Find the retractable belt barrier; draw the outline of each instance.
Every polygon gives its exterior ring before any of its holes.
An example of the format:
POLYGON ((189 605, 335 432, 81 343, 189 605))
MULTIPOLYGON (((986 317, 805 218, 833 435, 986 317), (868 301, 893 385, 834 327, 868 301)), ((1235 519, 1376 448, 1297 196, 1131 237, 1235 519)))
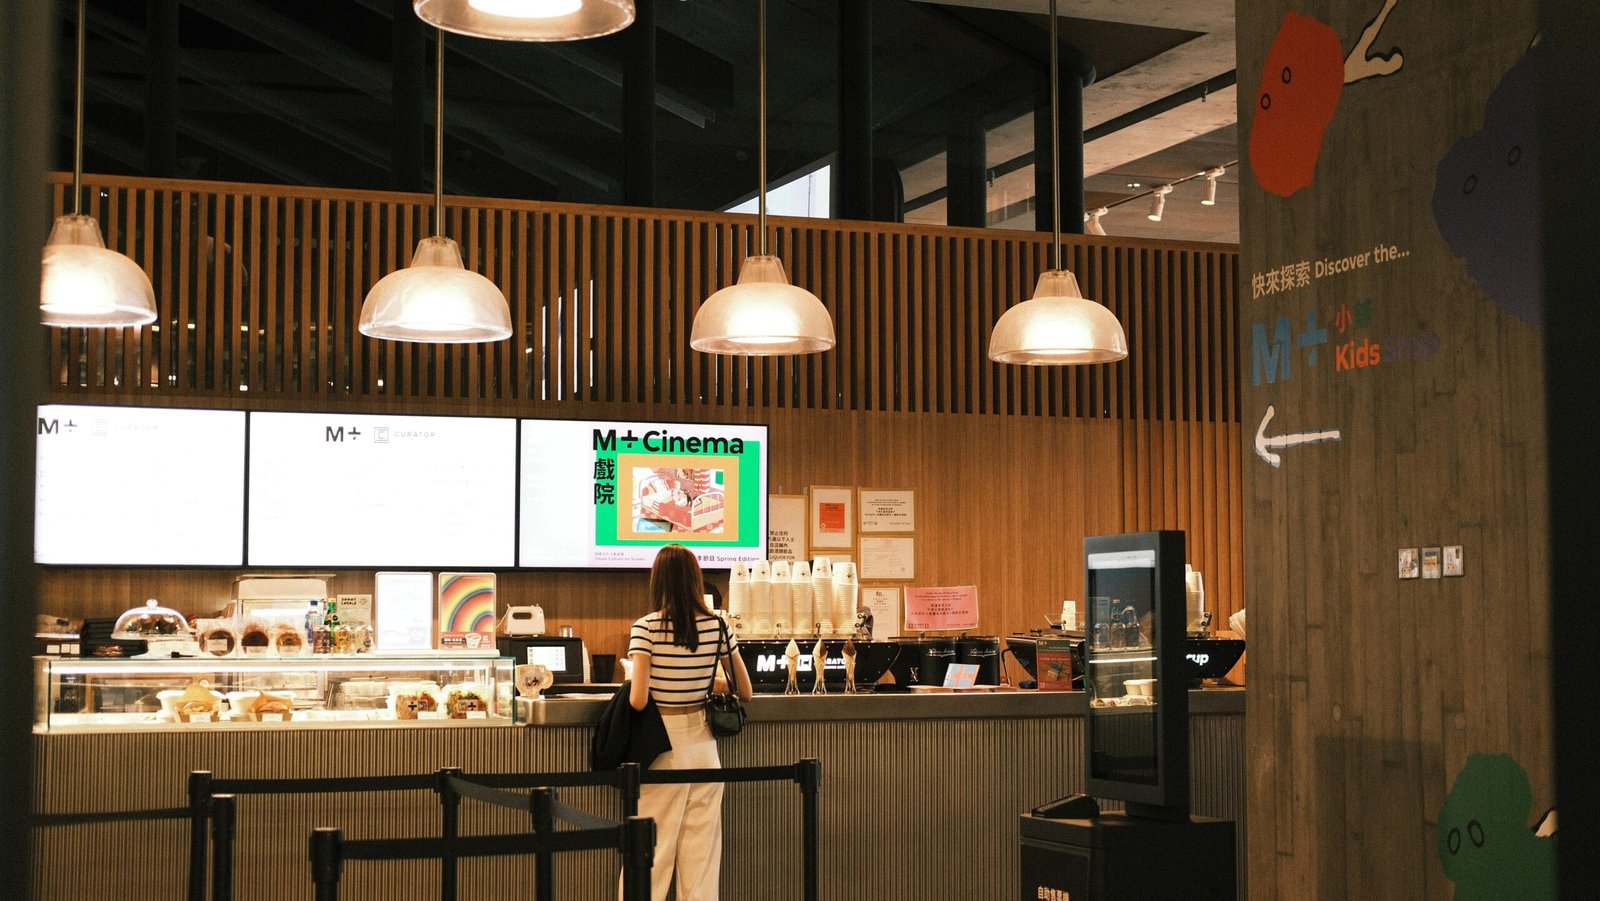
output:
POLYGON ((654 823, 637 817, 641 784, 795 782, 803 793, 804 899, 818 899, 820 853, 819 824, 820 762, 812 757, 790 765, 686 770, 642 770, 631 762, 611 771, 591 772, 468 774, 453 766, 420 775, 293 779, 218 779, 209 771, 192 771, 188 778, 189 807, 128 813, 58 814, 35 819, 41 825, 131 819, 190 818, 192 831, 187 901, 206 901, 207 873, 210 869, 211 901, 231 901, 236 796, 247 794, 270 795, 429 790, 440 796, 442 834, 438 837, 383 840, 346 840, 339 829, 319 829, 312 833, 310 849, 318 901, 336 898, 343 860, 432 857, 441 861, 440 901, 456 901, 457 859, 468 856, 535 854, 535 896, 538 901, 554 901, 555 853, 613 847, 624 855, 624 895, 631 898, 633 869, 643 860, 642 898, 648 897, 649 872, 654 846, 654 823), (459 807, 463 798, 529 813, 533 829, 531 833, 464 837, 459 836, 459 807), (557 787, 614 787, 620 792, 624 821, 610 820, 558 801, 557 787), (577 828, 557 832, 557 821, 577 828), (506 789, 529 789, 525 795, 506 789))

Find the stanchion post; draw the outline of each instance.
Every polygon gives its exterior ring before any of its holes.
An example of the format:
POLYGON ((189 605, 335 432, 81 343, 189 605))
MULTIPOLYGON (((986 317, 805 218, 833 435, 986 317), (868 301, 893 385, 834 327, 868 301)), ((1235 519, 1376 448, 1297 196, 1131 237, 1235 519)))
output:
MULTIPOLYGON (((555 832, 554 803, 556 799, 555 791, 548 787, 537 787, 532 790, 529 799, 533 830, 537 836, 547 838, 555 832)), ((555 852, 545 843, 535 851, 536 863, 535 896, 537 901, 555 901, 555 852)))
POLYGON ((214 862, 212 866, 212 890, 211 901, 232 901, 234 846, 236 819, 236 797, 230 793, 212 797, 212 843, 214 851, 214 862))
POLYGON ((808 901, 818 901, 819 895, 820 863, 819 831, 820 810, 819 801, 822 773, 820 759, 806 758, 798 763, 796 777, 802 791, 804 811, 803 818, 804 842, 804 898, 808 901))
POLYGON ((628 818, 623 827, 624 888, 623 901, 648 901, 651 896, 651 872, 655 847, 655 825, 653 819, 634 816, 628 818))
POLYGON ((317 827, 311 834, 309 841, 309 854, 315 890, 314 901, 337 901, 342 867, 342 830, 332 827, 317 827))
MULTIPOLYGON (((451 777, 460 778, 464 771, 458 767, 445 767, 436 772, 435 790, 440 799, 442 820, 441 835, 448 840, 459 837, 459 810, 461 798, 450 784, 451 777)), ((440 901, 457 901, 457 857, 448 851, 441 859, 441 876, 440 901)))
POLYGON ((188 901, 205 901, 206 891, 207 849, 208 836, 207 824, 211 811, 211 795, 212 775, 210 771, 197 770, 190 772, 187 786, 191 825, 188 891, 188 901))
POLYGON ((641 771, 638 763, 626 762, 619 766, 620 789, 622 796, 624 819, 637 816, 641 789, 641 771))

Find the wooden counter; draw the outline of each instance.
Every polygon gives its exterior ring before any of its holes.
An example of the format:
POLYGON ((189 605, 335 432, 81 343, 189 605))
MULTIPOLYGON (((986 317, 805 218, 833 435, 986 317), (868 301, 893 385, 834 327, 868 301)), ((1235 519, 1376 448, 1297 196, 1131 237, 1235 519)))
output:
MULTIPOLYGON (((724 766, 772 765, 815 756, 822 761, 822 897, 832 900, 1016 899, 1019 812, 1083 788, 1083 693, 1006 692, 1002 693, 761 696, 749 704, 750 721, 742 735, 720 743, 724 766)), ((36 805, 42 813, 182 807, 187 771, 206 768, 222 779, 417 774, 452 765, 477 773, 584 770, 591 727, 607 697, 542 700, 531 727, 196 730, 35 735, 36 805)), ((235 898, 248 901, 310 896, 305 838, 314 826, 339 825, 350 839, 437 835, 439 806, 431 791, 395 793, 240 797, 235 898)), ((185 887, 187 823, 163 822, 52 827, 35 831, 35 899, 181 898, 185 887)), ((728 787, 725 816, 724 898, 800 898, 800 795, 793 784, 742 784, 728 787)), ((1244 808, 1244 691, 1191 691, 1191 794, 1195 814, 1241 821, 1244 808)), ((340 897, 351 901, 436 898, 436 863, 347 863, 340 897)), ((459 884, 462 899, 530 898, 533 869, 531 857, 462 861, 459 884)), ((556 892, 561 899, 614 899, 618 862, 610 852, 581 852, 558 859, 556 892)), ((468 800, 462 806, 462 834, 526 831, 526 816, 468 800)), ((616 817, 621 806, 610 789, 570 789, 561 800, 603 815, 616 817)))

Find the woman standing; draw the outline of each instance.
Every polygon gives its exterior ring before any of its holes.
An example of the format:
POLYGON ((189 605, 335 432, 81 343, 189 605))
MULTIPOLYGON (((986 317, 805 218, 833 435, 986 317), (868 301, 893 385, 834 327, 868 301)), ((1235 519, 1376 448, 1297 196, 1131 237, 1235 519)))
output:
MULTIPOLYGON (((684 545, 670 544, 658 551, 648 583, 652 612, 633 623, 628 652, 633 665, 630 704, 641 711, 652 697, 657 702, 671 742, 671 750, 657 757, 650 769, 696 769, 721 767, 717 747, 706 720, 705 699, 720 655, 735 680, 737 696, 748 701, 753 695, 752 685, 734 639, 703 601, 704 581, 697 559, 684 545)), ((676 869, 677 901, 718 901, 722 845, 721 806, 724 786, 720 783, 649 784, 642 786, 638 814, 655 820, 656 841, 652 878, 652 901, 664 901, 676 869)))

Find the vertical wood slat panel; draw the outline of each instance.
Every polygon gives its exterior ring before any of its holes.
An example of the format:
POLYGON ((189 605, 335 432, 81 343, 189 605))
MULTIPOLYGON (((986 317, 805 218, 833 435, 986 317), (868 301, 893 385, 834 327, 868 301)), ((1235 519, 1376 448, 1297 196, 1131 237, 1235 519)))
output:
MULTIPOLYGON (((987 361, 987 333, 1002 312, 1029 296, 1039 267, 1049 262, 1046 236, 904 226, 773 221, 768 238, 797 283, 819 294, 835 317, 838 345, 830 354, 780 361, 704 357, 686 346, 695 308, 718 287, 730 284, 752 238, 750 216, 600 210, 453 198, 446 210, 467 262, 507 290, 519 339, 512 344, 439 348, 374 341, 354 331, 361 299, 372 282, 409 262, 428 204, 415 196, 100 177, 86 194, 107 219, 107 234, 154 275, 163 327, 117 337, 82 332, 51 334, 52 382, 61 389, 220 393, 248 385, 251 393, 515 400, 526 391, 547 399, 866 410, 1231 421, 1237 417, 1236 337, 1227 330, 1235 315, 1238 258, 1229 250, 1066 236, 1070 258, 1088 295, 1112 308, 1124 322, 1134 354, 1125 363, 1063 370, 1001 366, 987 361)), ((65 204, 61 180, 52 191, 56 208, 65 204)), ((1193 448, 1174 443, 1165 449, 1181 456, 1193 448)))

